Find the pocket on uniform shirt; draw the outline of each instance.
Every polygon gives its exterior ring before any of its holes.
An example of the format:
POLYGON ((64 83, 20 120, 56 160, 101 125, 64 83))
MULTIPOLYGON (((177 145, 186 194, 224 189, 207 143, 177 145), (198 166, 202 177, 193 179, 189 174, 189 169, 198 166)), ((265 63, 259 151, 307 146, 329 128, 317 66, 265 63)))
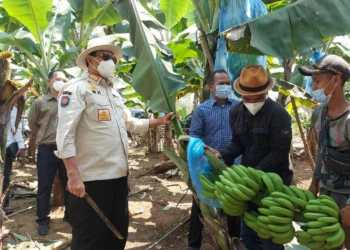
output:
POLYGON ((253 132, 254 140, 254 147, 258 149, 264 150, 268 149, 270 145, 269 146, 270 134, 270 130, 266 128, 255 128, 251 131, 253 132))
POLYGON ((89 114, 89 115, 92 119, 93 120, 100 123, 106 123, 111 122, 112 118, 112 113, 111 107, 108 100, 104 99, 107 97, 103 96, 100 96, 91 94, 87 96, 87 110, 89 114))

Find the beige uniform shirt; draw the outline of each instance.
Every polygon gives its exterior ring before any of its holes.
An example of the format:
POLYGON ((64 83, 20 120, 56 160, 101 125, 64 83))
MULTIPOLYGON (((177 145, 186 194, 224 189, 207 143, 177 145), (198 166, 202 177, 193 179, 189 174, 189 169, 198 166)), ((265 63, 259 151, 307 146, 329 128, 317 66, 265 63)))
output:
POLYGON ((123 100, 116 90, 106 84, 104 80, 94 75, 86 73, 83 77, 72 80, 65 85, 59 100, 59 120, 57 134, 58 157, 63 159, 75 156, 77 160, 77 166, 83 181, 88 181, 112 179, 119 178, 127 175, 128 169, 128 143, 127 130, 143 134, 149 129, 149 119, 136 119, 131 116, 130 112, 124 105, 123 100))
POLYGON ((30 111, 28 117, 28 124, 31 131, 32 136, 36 137, 36 144, 56 144, 57 117, 58 111, 58 103, 56 99, 52 96, 50 92, 49 92, 40 98, 36 99, 31 106, 30 111))

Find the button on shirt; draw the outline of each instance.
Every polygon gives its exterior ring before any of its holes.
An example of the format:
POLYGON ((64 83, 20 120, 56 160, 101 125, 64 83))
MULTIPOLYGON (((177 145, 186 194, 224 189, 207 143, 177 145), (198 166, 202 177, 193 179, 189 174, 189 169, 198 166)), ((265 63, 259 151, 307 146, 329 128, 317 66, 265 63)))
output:
POLYGON ((191 126, 188 134, 192 137, 200 138, 205 144, 215 149, 218 149, 229 145, 232 138, 232 133, 229 124, 229 110, 238 102, 230 98, 224 105, 219 104, 213 97, 207 101, 197 106, 194 112, 193 116, 191 120, 191 126))
POLYGON ((63 159, 75 156, 77 161, 77 166, 83 181, 88 181, 112 179, 119 178, 127 175, 128 167, 128 142, 127 131, 143 134, 149 129, 149 119, 138 119, 131 117, 130 111, 124 106, 123 100, 116 90, 102 79, 94 75, 86 73, 83 77, 75 79, 65 85, 59 100, 59 120, 57 134, 58 157, 63 159))
POLYGON ((49 91, 47 94, 35 100, 32 105, 28 117, 28 122, 31 133, 36 139, 36 144, 56 144, 57 117, 58 111, 58 104, 57 99, 53 97, 49 91))
POLYGON ((6 148, 7 147, 11 144, 15 142, 17 142, 18 147, 19 149, 23 149, 25 148, 24 141, 22 133, 22 125, 20 122, 16 131, 15 124, 17 113, 17 109, 18 108, 14 107, 11 112, 10 123, 8 127, 7 144, 6 148), (15 130, 16 132, 15 134, 13 133, 15 130))

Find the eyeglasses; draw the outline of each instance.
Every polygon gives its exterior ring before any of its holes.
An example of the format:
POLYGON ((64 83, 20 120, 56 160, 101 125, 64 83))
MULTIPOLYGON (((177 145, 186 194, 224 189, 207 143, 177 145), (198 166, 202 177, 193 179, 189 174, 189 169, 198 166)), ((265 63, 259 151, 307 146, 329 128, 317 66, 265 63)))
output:
POLYGON ((112 54, 106 53, 103 53, 95 55, 101 57, 102 57, 104 61, 107 61, 111 59, 116 63, 117 61, 116 57, 112 54))

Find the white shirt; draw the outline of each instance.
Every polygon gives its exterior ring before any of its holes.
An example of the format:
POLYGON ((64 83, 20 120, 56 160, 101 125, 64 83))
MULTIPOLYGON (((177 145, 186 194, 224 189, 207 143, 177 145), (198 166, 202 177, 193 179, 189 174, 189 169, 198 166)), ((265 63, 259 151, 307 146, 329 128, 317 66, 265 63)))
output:
POLYGON ((23 149, 25 148, 24 141, 22 133, 22 126, 21 121, 19 124, 17 130, 15 128, 15 124, 17 113, 17 108, 15 107, 14 106, 11 112, 10 122, 8 127, 7 146, 7 147, 11 144, 15 142, 17 142, 18 146, 19 149, 23 149), (14 134, 13 135, 13 131, 16 131, 16 133, 14 134))
POLYGON ((128 144, 127 129, 131 132, 146 133, 149 127, 149 119, 136 119, 132 117, 129 110, 125 107, 122 99, 118 92, 114 89, 102 79, 92 74, 85 74, 83 77, 74 79, 66 84, 59 99, 58 125, 56 141, 57 141, 58 157, 63 159, 75 156, 77 161, 77 167, 81 176, 83 181, 106 180, 119 178, 127 175, 128 169, 128 144))

